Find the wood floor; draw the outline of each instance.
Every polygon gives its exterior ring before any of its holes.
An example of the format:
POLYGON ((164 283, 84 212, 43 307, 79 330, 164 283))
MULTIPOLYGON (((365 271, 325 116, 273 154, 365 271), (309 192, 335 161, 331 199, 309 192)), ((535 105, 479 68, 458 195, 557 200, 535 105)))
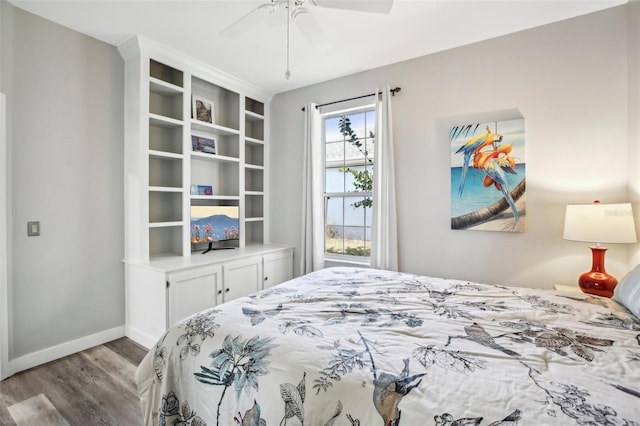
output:
POLYGON ((141 411, 134 379, 135 369, 146 353, 146 349, 127 338, 122 338, 14 375, 0 383, 0 425, 34 426, 71 425, 120 425, 133 426, 142 424, 141 411))

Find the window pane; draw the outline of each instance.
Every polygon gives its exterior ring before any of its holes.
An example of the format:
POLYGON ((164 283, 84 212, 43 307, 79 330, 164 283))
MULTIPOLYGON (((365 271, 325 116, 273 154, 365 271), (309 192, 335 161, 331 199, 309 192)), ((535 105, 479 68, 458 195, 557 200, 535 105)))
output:
POLYGON ((352 165, 364 165, 366 156, 366 145, 364 139, 359 139, 354 142, 347 141, 345 144, 345 164, 349 166, 352 165))
POLYGON ((358 167, 349 167, 349 171, 345 172, 345 191, 349 192, 358 191, 365 191, 370 192, 371 188, 367 189, 362 187, 363 181, 363 177, 358 177, 358 184, 361 184, 361 188, 358 188, 355 183, 356 183, 356 179, 354 176, 354 172, 360 176, 364 176, 361 173, 365 171, 365 166, 360 166, 358 167))
POLYGON ((343 141, 343 137, 341 133, 340 134, 339 123, 340 117, 334 117, 332 118, 327 118, 325 121, 325 142, 343 141))
POLYGON ((366 112, 366 137, 369 138, 372 133, 375 134, 375 110, 370 111, 366 112))
POLYGON ((367 138, 364 142, 364 146, 366 153, 367 164, 372 165, 374 161, 375 149, 375 139, 371 138, 367 138))
POLYGON ((349 169, 345 175, 345 192, 372 192, 372 175, 373 167, 359 166, 361 167, 349 167, 349 169))
POLYGON ((344 241, 344 253, 349 255, 358 256, 370 256, 370 241, 365 241, 365 230, 361 227, 349 227, 345 226, 344 233, 345 234, 344 241))
POLYGON ((343 166, 344 162, 345 152, 344 153, 345 146, 345 142, 339 141, 341 142, 325 143, 325 167, 334 167, 343 166))
POLYGON ((344 254, 344 241, 343 237, 344 233, 344 228, 341 226, 327 224, 325 234, 325 252, 329 253, 338 254, 344 254))
POLYGON ((355 134, 357 138, 363 138, 366 136, 365 129, 365 113, 364 112, 358 113, 348 115, 347 117, 350 121, 351 129, 355 134))
POLYGON ((345 179, 346 175, 352 175, 349 173, 347 173, 341 170, 341 168, 326 168, 325 171, 325 191, 329 193, 336 192, 345 192, 345 179))
POLYGON ((326 225, 344 225, 343 210, 343 205, 344 197, 331 197, 326 199, 326 225))
POLYGON ((361 227, 361 228, 365 226, 365 212, 370 209, 361 204, 365 202, 365 198, 361 197, 347 197, 345 200, 345 211, 344 224, 347 226, 357 226, 361 227))
POLYGON ((332 197, 326 199, 326 206, 325 237, 325 250, 327 253, 344 254, 344 238, 343 215, 344 197, 332 197))

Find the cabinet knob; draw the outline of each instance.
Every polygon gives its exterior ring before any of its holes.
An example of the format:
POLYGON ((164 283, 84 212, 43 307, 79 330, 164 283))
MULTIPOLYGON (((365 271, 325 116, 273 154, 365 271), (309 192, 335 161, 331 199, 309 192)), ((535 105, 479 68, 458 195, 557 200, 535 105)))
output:
POLYGON ((218 294, 222 294, 222 290, 218 290, 218 294))
POLYGON ((225 292, 229 292, 230 289, 228 287, 225 291, 225 292))
POLYGON ((268 279, 268 277, 264 277, 264 281, 267 281, 268 279))

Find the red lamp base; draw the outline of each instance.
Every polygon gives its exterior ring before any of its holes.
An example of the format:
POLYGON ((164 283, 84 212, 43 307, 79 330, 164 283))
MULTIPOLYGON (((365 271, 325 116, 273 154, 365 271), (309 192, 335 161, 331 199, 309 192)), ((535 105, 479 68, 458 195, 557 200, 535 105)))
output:
POLYGON ((604 256, 607 249, 606 247, 590 247, 592 254, 592 266, 591 270, 580 275, 578 282, 579 286, 583 292, 609 298, 613 296, 614 290, 618 282, 616 278, 606 272, 604 266, 604 256))

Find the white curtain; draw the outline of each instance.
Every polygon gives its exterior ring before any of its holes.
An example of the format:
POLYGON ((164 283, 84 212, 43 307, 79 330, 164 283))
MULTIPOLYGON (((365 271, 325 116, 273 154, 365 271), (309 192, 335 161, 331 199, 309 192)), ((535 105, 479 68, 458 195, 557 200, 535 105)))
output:
POLYGON ((302 229, 300 263, 300 273, 305 274, 324 268, 324 234, 323 223, 324 219, 323 208, 323 165, 321 135, 321 123, 320 114, 316 104, 310 103, 305 106, 305 125, 304 148, 302 183, 302 229))
POLYGON ((394 163, 394 154, 392 130, 392 114, 390 96, 390 86, 386 86, 378 92, 376 107, 376 125, 374 154, 375 168, 373 176, 373 190, 371 249, 371 267, 381 269, 397 271, 398 267, 396 208, 394 163))

